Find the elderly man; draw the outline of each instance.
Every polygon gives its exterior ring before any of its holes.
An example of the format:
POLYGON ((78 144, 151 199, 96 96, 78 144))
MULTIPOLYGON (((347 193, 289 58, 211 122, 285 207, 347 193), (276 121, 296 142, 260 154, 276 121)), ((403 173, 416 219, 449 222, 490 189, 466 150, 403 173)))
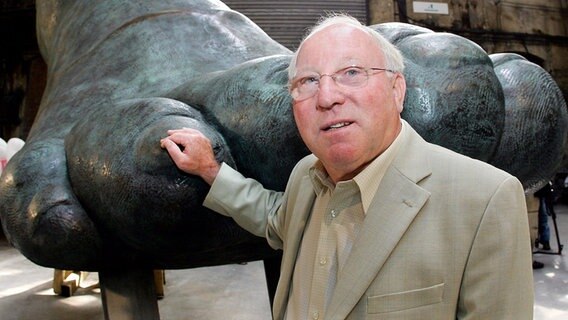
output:
POLYGON ((533 299, 530 240, 523 189, 516 178, 483 162, 477 161, 424 141, 401 117, 406 86, 403 74, 403 59, 397 49, 373 30, 346 16, 333 16, 321 21, 303 41, 292 59, 289 69, 290 87, 296 124, 303 140, 313 154, 301 160, 291 174, 284 194, 264 189, 258 182, 244 177, 227 165, 216 163, 208 138, 193 129, 172 129, 161 143, 181 170, 201 177, 212 186, 204 205, 222 214, 230 216, 240 225, 254 234, 265 236, 272 247, 283 249, 281 273, 273 310, 276 319, 531 319, 533 310, 533 299))

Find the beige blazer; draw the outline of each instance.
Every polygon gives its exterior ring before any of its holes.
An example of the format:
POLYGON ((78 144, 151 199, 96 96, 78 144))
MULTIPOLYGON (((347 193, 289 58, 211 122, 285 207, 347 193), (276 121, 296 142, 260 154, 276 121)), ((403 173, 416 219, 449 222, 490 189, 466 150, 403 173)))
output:
MULTIPOLYGON (((518 180, 510 175, 489 165, 426 142, 408 125, 409 133, 377 191, 359 236, 344 268, 339 272, 336 286, 324 319, 507 319, 533 319, 533 285, 531 248, 524 192, 518 180)), ((273 248, 283 248, 281 273, 273 307, 274 319, 283 319, 296 258, 315 197, 307 172, 316 159, 312 154, 300 161, 293 171, 284 194, 267 190, 253 180, 244 178, 224 164, 204 203, 207 207, 234 218, 238 224, 256 235, 265 236, 273 248)))

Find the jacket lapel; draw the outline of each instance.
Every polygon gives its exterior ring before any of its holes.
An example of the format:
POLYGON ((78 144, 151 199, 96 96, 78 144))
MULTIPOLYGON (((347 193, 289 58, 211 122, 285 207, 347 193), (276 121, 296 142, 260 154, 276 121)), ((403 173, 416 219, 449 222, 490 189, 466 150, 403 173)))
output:
MULTIPOLYGON (((316 193, 312 192, 299 192, 296 199, 289 199, 293 204, 294 211, 286 214, 291 216, 289 225, 287 228, 287 238, 285 242, 285 246, 283 252, 283 258, 281 266, 281 273, 279 283, 274 301, 274 313, 276 319, 283 319, 284 313, 288 299, 288 295, 300 245, 305 229, 307 221, 310 217, 316 193)), ((298 190, 312 190, 312 185, 308 175, 301 178, 298 190)))
POLYGON ((346 264, 339 274, 336 286, 326 313, 326 319, 345 319, 359 301, 386 261, 422 207, 430 196, 429 192, 418 186, 417 182, 431 173, 425 154, 420 152, 424 147, 423 140, 408 126, 410 136, 391 166, 387 171, 377 191, 365 220, 362 230, 355 243, 346 264))

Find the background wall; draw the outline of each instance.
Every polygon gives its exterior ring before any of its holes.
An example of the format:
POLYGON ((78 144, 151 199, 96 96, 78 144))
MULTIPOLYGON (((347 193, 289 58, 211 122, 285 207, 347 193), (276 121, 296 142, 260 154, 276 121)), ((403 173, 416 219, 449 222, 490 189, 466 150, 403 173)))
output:
POLYGON ((46 68, 37 46, 35 35, 35 0, 0 0, 0 7, 0 137, 7 141, 9 138, 16 137, 24 139, 28 133, 38 109, 45 84, 46 74, 46 68))
POLYGON ((568 0, 512 0, 508 1, 496 0, 438 0, 429 3, 444 4, 448 6, 448 14, 415 13, 413 4, 418 1, 402 0, 387 1, 381 0, 368 0, 370 24, 392 21, 406 22, 426 27, 435 31, 445 31, 461 35, 477 43, 489 53, 512 52, 520 54, 529 60, 538 64, 550 73, 563 91, 566 100, 568 96, 568 29, 568 0))

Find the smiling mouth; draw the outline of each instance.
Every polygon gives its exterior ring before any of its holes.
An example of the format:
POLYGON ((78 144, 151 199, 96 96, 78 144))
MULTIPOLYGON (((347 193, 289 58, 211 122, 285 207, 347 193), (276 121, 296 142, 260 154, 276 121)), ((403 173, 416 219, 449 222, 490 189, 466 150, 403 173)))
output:
POLYGON ((341 123, 334 124, 324 129, 326 131, 328 131, 342 128, 350 125, 353 122, 339 122, 341 123))

